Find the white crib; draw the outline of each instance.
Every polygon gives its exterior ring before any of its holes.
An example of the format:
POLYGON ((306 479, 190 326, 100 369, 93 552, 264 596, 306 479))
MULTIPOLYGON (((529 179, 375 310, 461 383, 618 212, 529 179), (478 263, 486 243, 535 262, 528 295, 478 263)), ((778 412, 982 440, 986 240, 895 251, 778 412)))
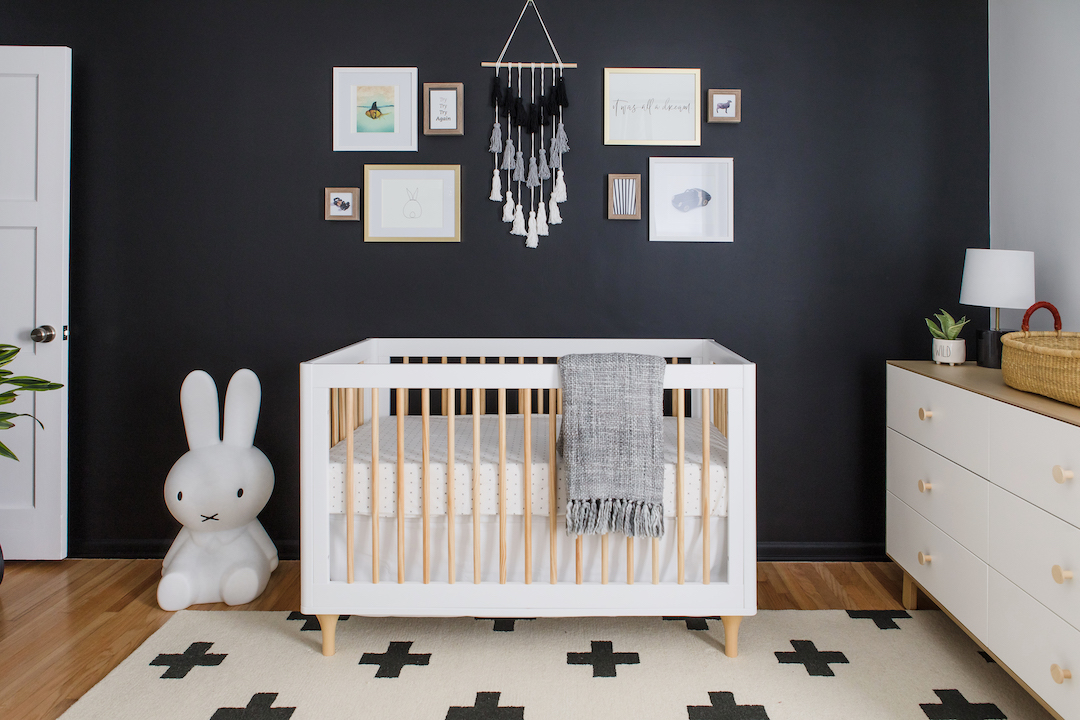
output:
POLYGON ((756 366, 713 341, 694 339, 369 339, 301 364, 301 611, 320 618, 324 654, 332 656, 338 615, 502 617, 656 615, 723 618, 726 654, 735 657, 740 619, 756 613, 755 430, 756 366), (665 418, 668 464, 665 483, 666 530, 662 539, 565 536, 560 467, 555 445, 561 396, 557 358, 567 353, 632 352, 668 358, 664 384, 671 416, 665 418))

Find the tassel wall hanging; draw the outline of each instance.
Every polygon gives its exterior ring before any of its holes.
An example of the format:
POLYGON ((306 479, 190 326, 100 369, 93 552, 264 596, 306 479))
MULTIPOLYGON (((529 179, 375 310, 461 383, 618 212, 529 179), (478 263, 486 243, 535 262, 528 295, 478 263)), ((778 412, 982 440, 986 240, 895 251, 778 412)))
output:
POLYGON ((526 247, 537 248, 539 237, 549 235, 551 225, 563 223, 558 204, 566 201, 567 196, 563 157, 570 149, 564 123, 564 110, 570 106, 563 74, 565 69, 577 67, 576 63, 563 63, 534 1, 527 0, 497 60, 481 64, 495 69, 490 96, 494 119, 488 150, 494 156, 490 200, 502 203, 502 221, 511 224, 510 234, 525 238, 526 247), (535 11, 555 57, 555 63, 505 62, 503 58, 530 4, 535 11), (528 97, 522 78, 523 67, 528 71, 528 97), (502 84, 501 71, 504 66, 507 71, 506 85, 502 84), (545 70, 551 68, 551 84, 547 85, 545 70), (545 148, 547 128, 551 129, 550 140, 545 148), (505 141, 502 126, 503 119, 506 125, 505 141))

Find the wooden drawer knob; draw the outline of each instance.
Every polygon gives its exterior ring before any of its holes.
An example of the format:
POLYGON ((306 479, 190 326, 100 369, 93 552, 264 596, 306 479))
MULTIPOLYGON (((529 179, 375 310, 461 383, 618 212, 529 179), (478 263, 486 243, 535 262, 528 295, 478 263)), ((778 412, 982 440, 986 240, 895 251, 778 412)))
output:
POLYGON ((918 554, 918 561, 920 565, 926 565, 930 563, 933 557, 920 551, 918 554))
POLYGON ((1052 474, 1055 481, 1059 484, 1063 484, 1068 480, 1072 479, 1074 475, 1073 471, 1062 468, 1060 465, 1055 465, 1052 469, 1052 474))
POLYGON ((1071 580, 1073 577, 1073 572, 1069 570, 1063 570, 1060 565, 1054 565, 1052 568, 1052 577, 1057 584, 1062 584, 1067 580, 1071 580))
POLYGON ((1056 684, 1062 684, 1066 679, 1070 679, 1072 675, 1070 670, 1061 668, 1058 664, 1052 664, 1050 670, 1052 678, 1056 684))
POLYGON ((933 416, 933 412, 924 408, 919 408, 918 412, 918 416, 920 420, 928 420, 933 416))
POLYGON ((933 486, 932 484, 923 480, 918 480, 918 488, 920 493, 928 492, 932 490, 933 486))

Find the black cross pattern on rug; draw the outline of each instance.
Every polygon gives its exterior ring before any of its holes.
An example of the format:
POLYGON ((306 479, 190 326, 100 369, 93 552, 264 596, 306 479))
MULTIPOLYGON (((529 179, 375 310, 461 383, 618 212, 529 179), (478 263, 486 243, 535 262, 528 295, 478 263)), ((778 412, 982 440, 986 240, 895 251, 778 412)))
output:
POLYGON ((500 692, 477 692, 474 706, 469 707, 453 706, 449 708, 445 720, 524 720, 524 707, 509 706, 499 707, 500 692))
POLYGON ((987 652, 979 650, 978 654, 983 657, 986 662, 992 664, 996 664, 996 662, 987 652))
POLYGON ((810 676, 835 676, 829 665, 832 664, 845 664, 849 662, 842 652, 828 651, 819 651, 812 641, 800 640, 790 640, 795 652, 775 652, 778 661, 783 664, 803 664, 810 676))
POLYGON ((152 666, 168 666, 167 670, 162 674, 161 678, 184 678, 195 666, 203 666, 210 667, 220 665, 227 655, 223 654, 207 654, 213 643, 205 642, 194 642, 181 654, 160 654, 148 664, 152 666))
POLYGON ((900 626, 894 621, 897 619, 910 619, 911 615, 904 611, 883 610, 879 611, 866 611, 848 610, 847 612, 850 618, 857 619, 870 619, 877 625, 878 629, 900 629, 900 626))
MULTIPOLYGON (((293 611, 288 615, 287 620, 305 620, 304 625, 299 629, 302 631, 321 631, 321 626, 318 620, 317 616, 304 614, 297 611, 293 611)), ((339 621, 345 621, 349 619, 350 615, 339 615, 339 621)))
POLYGON ((390 642, 386 653, 364 653, 358 664, 365 664, 378 665, 379 669, 375 675, 376 678, 396 678, 400 676, 402 670, 405 665, 428 666, 432 654, 411 654, 409 651, 413 642, 390 642))
POLYGON ((967 701, 959 691, 954 689, 933 691, 941 699, 941 704, 919 704, 921 708, 929 720, 1006 720, 1007 716, 992 703, 985 703, 973 704, 967 701))
POLYGON ((640 664, 639 654, 635 652, 626 652, 614 653, 612 641, 591 641, 592 650, 588 653, 572 652, 567 652, 567 665, 593 665, 593 677, 616 677, 616 665, 621 664, 640 664))
POLYGON ((662 620, 669 621, 685 621, 688 630, 701 631, 706 631, 709 629, 708 620, 721 620, 720 616, 700 617, 668 617, 664 616, 662 620))
POLYGON ((275 708, 271 707, 278 695, 277 693, 257 693, 251 698, 246 707, 242 708, 218 708, 211 717, 211 720, 286 720, 292 716, 296 709, 295 707, 281 707, 275 708))
POLYGON ((515 623, 518 621, 531 621, 536 619, 534 618, 474 618, 477 620, 490 621, 494 621, 493 632, 513 632, 515 629, 515 623))
POLYGON ((708 692, 711 704, 707 706, 687 706, 688 720, 769 720, 767 713, 762 705, 736 705, 732 692, 708 692))

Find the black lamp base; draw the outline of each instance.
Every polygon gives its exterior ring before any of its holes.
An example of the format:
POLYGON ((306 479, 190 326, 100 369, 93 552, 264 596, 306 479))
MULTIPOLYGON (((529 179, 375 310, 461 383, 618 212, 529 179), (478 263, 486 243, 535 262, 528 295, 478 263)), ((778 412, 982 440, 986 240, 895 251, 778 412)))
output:
POLYGON ((978 330, 976 334, 977 356, 977 364, 981 367, 1001 369, 1002 344, 1000 338, 1012 330, 978 330))

